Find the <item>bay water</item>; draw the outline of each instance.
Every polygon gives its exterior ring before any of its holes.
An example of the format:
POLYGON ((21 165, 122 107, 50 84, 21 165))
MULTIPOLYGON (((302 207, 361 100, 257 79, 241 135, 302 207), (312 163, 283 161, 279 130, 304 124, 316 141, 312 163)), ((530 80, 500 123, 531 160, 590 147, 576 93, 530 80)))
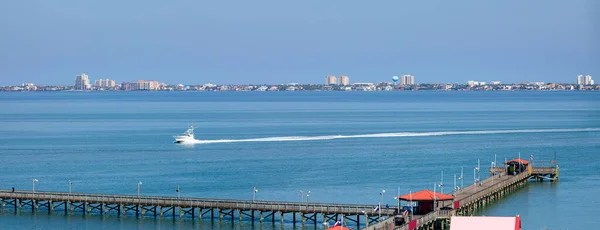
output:
MULTIPOLYGON (((70 179, 73 192, 135 195, 140 181, 142 195, 177 196, 176 189, 180 185, 182 197, 237 199, 251 200, 253 188, 257 186, 256 200, 301 201, 298 190, 310 191, 310 202, 362 204, 378 205, 382 189, 384 204, 395 205, 394 196, 433 187, 440 182, 443 170, 445 193, 452 191, 455 176, 464 170, 464 186, 473 182, 473 170, 480 159, 483 178, 495 156, 498 162, 519 156, 539 160, 556 159, 560 169, 560 182, 532 183, 476 214, 490 216, 522 216, 523 229, 589 229, 600 224, 596 216, 600 202, 600 94, 594 92, 393 92, 28 92, 0 94, 0 189, 31 190, 33 179, 37 179, 36 191, 67 191, 70 179), (196 126, 196 145, 173 144, 173 135, 180 135, 191 124, 196 126)), ((6 211, 0 214, 0 229, 250 229, 293 229, 293 224, 257 224, 219 221, 164 218, 160 219, 93 215, 88 216, 6 211)))

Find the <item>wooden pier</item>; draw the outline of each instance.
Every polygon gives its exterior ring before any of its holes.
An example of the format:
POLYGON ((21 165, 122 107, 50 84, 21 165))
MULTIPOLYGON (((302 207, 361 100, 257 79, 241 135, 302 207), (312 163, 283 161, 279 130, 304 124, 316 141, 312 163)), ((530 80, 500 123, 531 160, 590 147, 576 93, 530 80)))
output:
POLYGON ((535 179, 535 181, 542 181, 546 179, 557 182, 559 174, 559 165, 534 167, 528 165, 523 171, 512 175, 508 174, 505 167, 496 167, 490 168, 490 172, 491 176, 477 184, 468 186, 453 192, 455 198, 452 204, 442 205, 434 211, 422 216, 413 216, 411 221, 410 217, 404 217, 407 219, 406 224, 397 227, 394 222, 394 218, 389 218, 375 225, 369 226, 363 229, 374 230, 390 230, 394 229, 407 230, 411 230, 416 229, 420 230, 427 229, 449 229, 449 223, 450 217, 454 215, 461 216, 468 216, 473 214, 476 210, 493 202, 527 184, 530 179, 535 179))
MULTIPOLYGON (((47 211, 48 213, 61 212, 68 214, 76 213, 86 215, 94 214, 105 215, 115 215, 152 216, 158 218, 169 217, 174 218, 211 219, 238 221, 257 221, 261 223, 264 221, 286 223, 314 224, 316 226, 325 222, 336 221, 342 217, 346 225, 368 226, 376 223, 383 218, 379 218, 379 212, 374 212, 374 205, 331 204, 323 203, 254 201, 240 200, 211 199, 150 196, 113 195, 55 192, 21 191, 0 190, 1 212, 12 211, 16 212, 30 209, 33 212, 47 211)), ((397 207, 381 210, 381 216, 386 217, 392 216, 397 207)))

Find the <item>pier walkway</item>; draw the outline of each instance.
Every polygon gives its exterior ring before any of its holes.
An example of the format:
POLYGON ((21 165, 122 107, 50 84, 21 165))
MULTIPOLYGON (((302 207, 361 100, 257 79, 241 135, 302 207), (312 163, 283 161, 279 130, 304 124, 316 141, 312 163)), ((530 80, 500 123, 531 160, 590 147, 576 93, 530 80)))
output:
MULTIPOLYGON (((227 217, 233 222, 237 217, 240 221, 245 220, 254 222, 255 218, 262 223, 265 219, 274 223, 277 215, 277 220, 284 224, 284 216, 291 217, 291 221, 296 224, 298 215, 301 225, 306 223, 316 225, 324 222, 335 221, 343 217, 345 224, 355 225, 359 229, 361 224, 366 225, 380 221, 379 212, 373 212, 374 205, 313 203, 303 202, 284 202, 214 199, 168 197, 158 196, 137 196, 52 192, 0 190, 1 211, 21 211, 27 208, 31 208, 32 212, 46 211, 50 213, 63 211, 66 215, 74 212, 86 214, 99 214, 104 215, 108 214, 163 217, 168 216, 183 218, 208 218, 215 219, 215 214, 220 221, 227 217)), ((397 207, 381 210, 381 215, 385 217, 392 216, 397 207)))
POLYGON ((402 230, 423 229, 449 229, 449 224, 450 216, 456 215, 459 216, 467 216, 472 214, 476 209, 496 200, 523 186, 532 178, 538 181, 543 181, 543 179, 548 179, 552 181, 558 180, 559 170, 558 166, 546 167, 533 167, 529 164, 524 171, 515 175, 506 175, 505 167, 498 167, 490 168, 490 172, 496 172, 495 176, 490 176, 476 185, 470 185, 463 188, 452 193, 456 198, 449 204, 444 204, 440 205, 441 209, 439 208, 425 215, 416 215, 411 217, 406 217, 407 223, 397 227, 394 222, 394 218, 389 218, 374 225, 364 228, 370 230, 385 230, 398 229, 402 230))

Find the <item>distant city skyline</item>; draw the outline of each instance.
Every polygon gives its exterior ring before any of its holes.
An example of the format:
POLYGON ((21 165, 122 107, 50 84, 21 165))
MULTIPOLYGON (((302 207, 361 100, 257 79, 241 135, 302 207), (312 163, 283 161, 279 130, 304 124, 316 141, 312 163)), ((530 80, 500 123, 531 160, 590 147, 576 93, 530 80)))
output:
POLYGON ((184 1, 172 2, 156 1, 125 1, 108 0, 99 2, 61 1, 7 1, 0 10, 0 20, 10 22, 3 25, 3 35, 0 40, 0 86, 27 83, 73 85, 73 75, 85 72, 93 79, 114 79, 118 82, 151 79, 161 82, 188 84, 212 83, 219 84, 252 84, 321 83, 327 74, 346 75, 354 82, 379 82, 408 73, 418 78, 418 83, 461 83, 475 79, 479 81, 572 83, 577 75, 600 75, 600 1, 584 0, 562 1, 558 0, 506 1, 410 1, 350 2, 341 0, 284 2, 272 0, 221 2, 184 1))

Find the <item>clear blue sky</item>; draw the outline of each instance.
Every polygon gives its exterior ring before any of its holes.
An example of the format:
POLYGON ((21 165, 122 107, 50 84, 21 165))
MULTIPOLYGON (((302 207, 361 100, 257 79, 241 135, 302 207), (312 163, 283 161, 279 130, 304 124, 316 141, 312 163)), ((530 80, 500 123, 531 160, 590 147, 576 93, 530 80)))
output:
POLYGON ((48 1, 44 0, 7 1, 0 2, 0 85, 17 84, 28 81, 38 84, 72 84, 77 73, 87 73, 91 79, 110 78, 119 82, 140 79, 153 79, 172 84, 235 83, 323 83, 326 75, 349 75, 351 82, 370 82, 389 81, 393 75, 412 74, 417 82, 462 82, 469 80, 515 82, 530 81, 575 82, 577 74, 590 74, 600 81, 600 0, 581 0, 423 1, 365 1, 331 0, 283 1, 279 0, 227 1, 203 1, 111 0, 93 1, 71 0, 48 1))

